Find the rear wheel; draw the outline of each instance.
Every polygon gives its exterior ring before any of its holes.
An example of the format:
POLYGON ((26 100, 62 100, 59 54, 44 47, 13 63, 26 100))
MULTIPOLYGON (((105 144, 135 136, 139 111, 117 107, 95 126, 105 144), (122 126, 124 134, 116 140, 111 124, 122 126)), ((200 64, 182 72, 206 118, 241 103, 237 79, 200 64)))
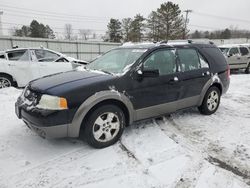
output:
POLYGON ((109 146, 117 142, 121 136, 123 132, 125 125, 125 117, 123 111, 118 107, 114 105, 103 105, 92 112, 83 125, 84 127, 83 135, 82 135, 88 144, 95 148, 104 148, 109 146))
POLYGON ((208 115, 210 115, 216 112, 218 108, 220 103, 221 93, 219 89, 217 87, 213 86, 211 87, 210 87, 205 95, 202 105, 199 107, 198 108, 201 114, 208 115))
POLYGON ((0 89, 10 87, 13 85, 13 82, 11 77, 6 75, 0 75, 0 89))

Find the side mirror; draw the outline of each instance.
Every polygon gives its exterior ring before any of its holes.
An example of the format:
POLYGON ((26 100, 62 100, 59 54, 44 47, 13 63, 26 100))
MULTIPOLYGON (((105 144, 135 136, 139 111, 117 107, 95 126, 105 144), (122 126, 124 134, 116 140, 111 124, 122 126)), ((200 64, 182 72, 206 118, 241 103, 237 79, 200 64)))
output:
POLYGON ((137 70, 137 75, 140 77, 151 77, 151 78, 155 77, 159 77, 159 70, 157 69, 146 69, 142 70, 141 69, 137 70))

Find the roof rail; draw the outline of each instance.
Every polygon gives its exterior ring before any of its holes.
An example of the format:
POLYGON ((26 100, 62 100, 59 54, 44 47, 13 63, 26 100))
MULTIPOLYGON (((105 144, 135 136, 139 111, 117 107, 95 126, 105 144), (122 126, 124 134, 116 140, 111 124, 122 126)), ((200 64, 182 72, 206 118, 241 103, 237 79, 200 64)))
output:
POLYGON ((185 40, 167 40, 159 42, 159 44, 171 44, 169 45, 174 44, 191 44, 198 43, 209 44, 214 45, 214 42, 209 40, 194 40, 189 39, 185 40))

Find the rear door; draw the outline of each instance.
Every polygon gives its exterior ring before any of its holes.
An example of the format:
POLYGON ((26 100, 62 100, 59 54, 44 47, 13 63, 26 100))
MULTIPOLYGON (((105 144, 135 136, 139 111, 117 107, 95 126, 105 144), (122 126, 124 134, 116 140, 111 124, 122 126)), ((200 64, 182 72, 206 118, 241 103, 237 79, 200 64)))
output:
POLYGON ((247 66, 250 61, 250 56, 248 48, 244 47, 240 47, 240 51, 242 60, 242 66, 243 64, 244 68, 247 68, 247 66))
POLYGON ((30 54, 28 49, 25 49, 21 50, 7 51, 7 59, 8 57, 7 65, 11 75, 15 78, 18 83, 18 86, 24 86, 30 81, 38 77, 39 77, 38 67, 36 66, 31 66, 32 63, 31 60, 30 54))
POLYGON ((36 57, 36 60, 39 67, 40 75, 43 76, 61 72, 69 71, 73 69, 71 63, 66 61, 55 61, 58 60, 60 57, 61 56, 51 51, 42 49, 36 49, 35 48, 34 53, 36 57))
POLYGON ((179 75, 181 86, 182 86, 181 90, 180 101, 181 101, 178 107, 179 109, 197 105, 200 98, 200 95, 203 88, 208 81, 211 77, 211 75, 208 62, 207 61, 196 49, 190 48, 182 48, 177 50, 178 60, 181 74, 179 75))

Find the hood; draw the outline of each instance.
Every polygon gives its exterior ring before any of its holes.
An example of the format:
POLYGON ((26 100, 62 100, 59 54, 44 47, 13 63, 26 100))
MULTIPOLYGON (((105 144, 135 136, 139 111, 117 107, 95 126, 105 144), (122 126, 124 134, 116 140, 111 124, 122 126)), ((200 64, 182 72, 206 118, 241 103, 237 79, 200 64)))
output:
POLYGON ((103 74, 98 72, 84 71, 80 71, 74 70, 76 71, 72 71, 55 74, 47 76, 31 81, 29 84, 30 89, 42 93, 46 93, 50 90, 58 88, 63 88, 66 90, 75 87, 77 87, 89 84, 99 80, 103 80, 112 78, 113 76, 107 74, 103 74))

